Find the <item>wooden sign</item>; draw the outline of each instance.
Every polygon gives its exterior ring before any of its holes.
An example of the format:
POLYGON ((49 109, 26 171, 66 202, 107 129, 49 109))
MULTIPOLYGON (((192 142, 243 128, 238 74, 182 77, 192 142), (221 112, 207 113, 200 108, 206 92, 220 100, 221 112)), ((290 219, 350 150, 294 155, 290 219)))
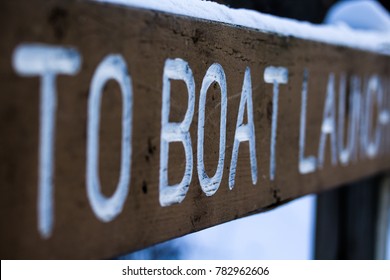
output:
POLYGON ((290 37, 285 37, 240 27, 164 13, 86 1, 37 0, 31 1, 14 0, 0 2, 1 23, 0 98, 0 210, 1 215, 0 250, 2 258, 108 258, 248 215, 261 212, 303 195, 322 191, 390 168, 390 60, 389 56, 290 37))

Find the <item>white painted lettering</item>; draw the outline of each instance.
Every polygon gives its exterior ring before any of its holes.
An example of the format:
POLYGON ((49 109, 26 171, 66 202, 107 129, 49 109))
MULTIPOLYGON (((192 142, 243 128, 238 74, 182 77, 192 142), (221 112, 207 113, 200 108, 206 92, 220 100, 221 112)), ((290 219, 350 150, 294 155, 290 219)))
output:
POLYGON ((308 85, 308 81, 309 73, 307 69, 304 70, 301 98, 301 105, 300 124, 299 147, 299 172, 302 174, 306 174, 314 172, 316 169, 316 160, 315 156, 311 156, 305 157, 305 149, 306 127, 306 119, 307 103, 308 85))
POLYGON ((236 168, 237 164, 238 152, 240 143, 245 141, 249 141, 250 161, 251 167, 251 171, 252 183, 255 185, 257 182, 257 169, 256 150, 255 133, 253 113, 252 90, 251 74, 249 66, 247 67, 245 72, 240 102, 238 114, 235 134, 233 147, 232 154, 232 158, 230 167, 229 180, 229 188, 233 189, 235 182, 236 168), (243 124, 245 107, 247 111, 247 116, 248 124, 243 124))
POLYGON ((325 104, 323 114, 323 119, 321 127, 321 133, 319 146, 318 157, 318 167, 322 168, 324 164, 325 152, 327 136, 330 135, 331 159, 332 165, 337 165, 337 154, 336 123, 336 111, 334 82, 335 78, 333 72, 329 76, 325 104))
POLYGON ((108 222, 112 220, 121 213, 129 191, 131 164, 131 145, 133 96, 131 78, 128 73, 126 63, 122 56, 118 55, 107 55, 96 69, 92 79, 89 96, 88 105, 87 149, 87 164, 86 168, 87 174, 86 178, 87 188, 87 194, 93 210, 98 219, 104 222, 108 222), (100 117, 101 99, 103 92, 104 85, 111 79, 115 80, 120 85, 122 96, 122 127, 121 150, 121 159, 119 180, 116 190, 112 196, 108 198, 101 193, 101 186, 99 176, 99 137, 100 117))
POLYGON ((380 105, 379 112, 378 121, 381 127, 381 146, 380 148, 383 153, 380 154, 384 155, 386 154, 386 147, 388 139, 389 133, 388 134, 390 123, 390 99, 388 91, 388 87, 386 79, 382 78, 384 79, 380 79, 380 86, 382 89, 383 94, 382 99, 382 104, 380 105))
POLYGON ((34 76, 40 76, 41 80, 40 93, 40 124, 39 147, 39 161, 38 204, 38 228, 42 237, 49 238, 53 229, 54 219, 54 203, 53 199, 54 195, 53 178, 54 147, 55 133, 55 126, 57 102, 56 83, 56 76, 60 74, 67 75, 73 75, 77 73, 80 67, 81 61, 81 57, 75 49, 38 44, 22 44, 15 49, 13 56, 13 66, 17 73, 27 77, 34 76))
POLYGON ((379 151, 380 144, 382 131, 380 124, 381 122, 381 113, 380 109, 382 105, 383 93, 383 89, 380 82, 379 78, 376 74, 370 77, 368 82, 366 95, 365 102, 365 132, 363 135, 365 150, 365 154, 370 158, 376 157, 379 151), (378 123, 375 128, 374 132, 372 132, 373 114, 374 100, 374 96, 376 97, 376 101, 378 109, 378 123))
POLYGON ((385 129, 383 145, 384 145, 384 154, 386 155, 390 153, 390 79, 384 79, 385 83, 385 99, 381 115, 381 122, 385 129))
POLYGON ((163 77, 163 89, 162 106, 161 129, 160 158, 160 170, 159 175, 160 179, 159 188, 160 192, 159 197, 160 205, 164 207, 174 204, 181 203, 185 197, 189 187, 192 178, 193 164, 193 157, 191 141, 189 130, 192 120, 194 112, 195 100, 195 84, 192 71, 187 62, 178 58, 176 59, 167 59, 165 62, 163 77), (187 110, 185 114, 184 120, 180 123, 169 122, 170 102, 171 84, 171 80, 183 80, 187 86, 188 100, 187 110), (168 174, 169 144, 172 142, 182 142, 185 151, 186 165, 183 177, 180 183, 175 185, 168 185, 168 174))
POLYGON ((353 151, 355 138, 354 137, 355 132, 354 115, 354 110, 353 112, 354 104, 354 97, 355 99, 353 88, 354 78, 351 79, 351 87, 349 97, 349 117, 347 118, 345 110, 346 106, 346 77, 343 73, 340 78, 339 96, 338 119, 338 152, 339 160, 342 165, 347 165, 349 162, 353 151), (349 119, 348 134, 348 138, 346 146, 344 143, 345 119, 349 119))
POLYGON ((221 65, 215 63, 209 67, 203 80, 200 95, 199 105, 198 124, 197 162, 198 176, 202 189, 207 196, 212 196, 218 189, 222 179, 225 154, 226 134, 226 125, 227 103, 227 89, 225 73, 221 65), (210 178, 206 173, 204 163, 204 137, 205 115, 206 97, 208 89, 214 82, 218 82, 221 92, 221 105, 220 128, 220 133, 219 154, 218 165, 215 174, 210 178))
POLYGON ((354 127, 352 136, 353 140, 350 140, 354 143, 351 155, 351 159, 356 163, 361 155, 361 148, 363 145, 361 142, 361 136, 363 133, 364 122, 363 121, 362 115, 364 111, 362 91, 361 88, 361 78, 357 76, 353 76, 351 79, 351 83, 353 99, 353 105, 352 110, 353 114, 352 121, 354 127))
POLYGON ((274 180, 275 176, 276 168, 276 144, 277 126, 278 106, 279 84, 287 84, 288 80, 288 69, 284 67, 278 67, 270 66, 265 69, 264 74, 264 82, 273 84, 273 97, 272 120, 271 134, 270 155, 270 180, 274 180))

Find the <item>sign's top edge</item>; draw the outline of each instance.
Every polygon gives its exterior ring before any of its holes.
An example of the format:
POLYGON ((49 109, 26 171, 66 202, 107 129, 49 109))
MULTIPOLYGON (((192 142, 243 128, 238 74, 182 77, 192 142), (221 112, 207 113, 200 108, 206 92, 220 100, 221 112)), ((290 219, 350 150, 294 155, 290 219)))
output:
POLYGON ((247 9, 234 9, 214 2, 195 0, 134 0, 92 0, 90 1, 122 5, 137 8, 153 10, 197 18, 246 27, 262 31, 268 33, 274 33, 283 36, 292 36, 297 38, 353 48, 383 54, 390 55, 390 32, 365 30, 356 30, 344 25, 337 25, 315 24, 284 18, 274 16, 247 9))

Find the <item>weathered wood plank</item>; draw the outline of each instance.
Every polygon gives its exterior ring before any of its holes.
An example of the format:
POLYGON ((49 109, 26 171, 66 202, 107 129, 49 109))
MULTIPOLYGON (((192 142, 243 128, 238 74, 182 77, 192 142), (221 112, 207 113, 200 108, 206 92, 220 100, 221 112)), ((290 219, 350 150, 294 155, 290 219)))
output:
MULTIPOLYGON (((1 220, 0 247, 2 258, 106 258, 261 211, 308 193, 318 192, 389 168, 390 138, 389 118, 390 98, 389 86, 390 60, 388 56, 270 34, 234 26, 149 11, 82 1, 40 0, 28 1, 1 1, 0 82, 2 90, 0 97, 0 144, 1 220), (194 106, 193 116, 189 115, 192 160, 186 161, 182 142, 170 142, 168 158, 161 149, 163 104, 163 75, 165 66, 166 78, 181 74, 191 80, 191 75, 176 68, 169 73, 167 61, 177 58, 185 61, 191 69, 194 81, 194 100, 189 102, 186 84, 182 81, 171 80, 170 108, 166 112, 166 122, 182 122, 189 103, 194 106), (244 125, 253 115, 256 168, 251 168, 249 141, 243 141, 239 146, 234 188, 229 189, 231 163, 239 108, 246 69, 250 69, 245 86, 252 85, 253 114, 244 106, 244 125), (346 102, 346 112, 355 112, 354 118, 345 117, 345 125, 355 123, 351 157, 339 156, 339 122, 331 113, 339 114, 340 86, 344 74, 346 78, 346 97, 355 96, 353 105, 346 102), (182 181, 186 166, 191 173, 188 192, 182 191, 183 202, 172 204, 178 195, 162 196, 158 186, 163 185, 165 171, 162 164, 167 157, 169 186, 182 181), (223 171, 222 179, 200 186, 199 144, 203 126, 198 127, 199 116, 204 114, 204 168, 210 178, 215 172, 219 161, 223 171), (226 104, 221 98, 221 86, 211 85, 202 105, 200 94, 206 72, 214 70, 209 79, 219 74, 223 84, 222 68, 226 79, 226 104), (94 101, 99 92, 91 87, 95 78, 96 88, 104 75, 114 75, 122 84, 122 89, 113 79, 102 85, 104 91, 100 110, 94 101), (41 95, 43 80, 47 82, 47 91, 57 97, 56 109, 41 95), (220 149, 221 109, 226 105, 226 128, 220 149), (40 78, 42 71, 43 66, 46 72, 58 71, 54 89, 50 87, 50 75, 40 78), (122 165, 122 191, 115 201, 107 200, 117 189, 122 165), (306 115, 302 115, 303 90, 307 86, 306 115), (94 175, 96 170, 102 187, 100 198, 94 175), (315 157, 313 164, 300 162, 300 157, 315 157), (100 126, 94 127, 94 120, 100 111, 100 126), (96 154, 93 149, 96 138, 101 142, 96 154), (277 100, 275 94, 274 78, 279 81, 277 100), (53 113, 50 118, 39 118, 43 114, 50 114, 50 107, 53 113), (129 84, 123 67, 127 68, 131 80, 129 84), (51 59, 41 59, 53 50, 51 59), (131 157, 125 148, 127 144, 131 147, 131 157), (224 156, 224 161, 219 160, 219 152, 224 156), (272 166, 272 150, 276 160, 272 166), (48 135, 40 135, 47 128, 48 135)), ((165 139, 189 139, 183 124, 179 133, 164 134, 165 139)), ((245 140, 248 135, 244 130, 237 139, 245 140)))

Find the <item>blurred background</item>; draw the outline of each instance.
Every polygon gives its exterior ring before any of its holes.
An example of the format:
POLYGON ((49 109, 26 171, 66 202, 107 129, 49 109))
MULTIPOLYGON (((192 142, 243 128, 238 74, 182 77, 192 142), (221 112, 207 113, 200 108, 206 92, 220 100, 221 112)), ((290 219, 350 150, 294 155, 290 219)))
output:
MULTIPOLYGON (((385 174, 378 175, 317 195, 311 195, 303 197, 271 211, 230 222, 144 249, 118 258, 123 259, 314 259, 390 259, 390 176, 385 174)), ((353 28, 366 29, 377 29, 390 28, 390 1, 352 0, 343 1, 329 0, 244 0, 240 1, 226 0, 218 0, 217 2, 235 8, 247 8, 265 13, 319 24, 324 22, 331 24, 347 18, 346 24, 353 28), (358 2, 360 6, 349 11, 344 9, 340 16, 340 8, 346 3, 350 4, 358 2)))

